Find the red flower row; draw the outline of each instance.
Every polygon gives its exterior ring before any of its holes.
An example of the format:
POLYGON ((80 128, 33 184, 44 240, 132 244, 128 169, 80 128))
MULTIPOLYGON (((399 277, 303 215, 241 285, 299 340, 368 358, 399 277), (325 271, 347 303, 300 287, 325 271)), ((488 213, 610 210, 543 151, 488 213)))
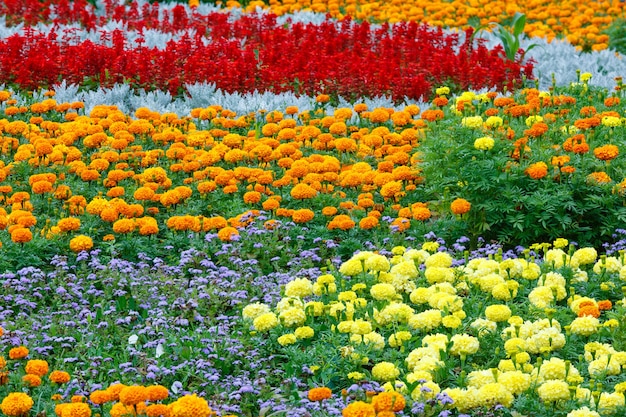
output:
POLYGON ((275 92, 294 91, 301 94, 314 95, 322 92, 350 98, 387 95, 399 100, 407 97, 411 99, 428 98, 434 87, 445 84, 460 89, 489 87, 502 88, 531 75, 532 63, 524 65, 506 60, 500 47, 490 50, 481 44, 461 43, 457 34, 448 35, 439 30, 411 22, 374 28, 367 23, 356 23, 346 20, 339 23, 328 21, 320 25, 295 23, 279 26, 274 15, 246 15, 235 21, 230 22, 226 13, 215 13, 207 16, 207 31, 169 43, 162 49, 131 46, 121 31, 112 33, 109 46, 86 41, 79 43, 67 40, 72 34, 39 34, 29 29, 0 41, 0 80, 26 88, 49 87, 62 80, 77 84, 88 82, 109 86, 114 83, 129 82, 136 87, 168 90, 173 93, 180 93, 186 83, 209 82, 228 92, 271 91, 275 92))

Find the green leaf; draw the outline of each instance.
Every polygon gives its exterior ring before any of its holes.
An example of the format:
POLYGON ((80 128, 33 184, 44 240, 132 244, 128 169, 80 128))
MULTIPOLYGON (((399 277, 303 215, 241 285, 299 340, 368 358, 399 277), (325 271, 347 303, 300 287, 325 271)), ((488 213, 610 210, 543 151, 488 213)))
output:
POLYGON ((514 17, 513 22, 513 34, 514 34, 516 38, 523 33, 526 21, 526 15, 519 12, 517 12, 514 17))

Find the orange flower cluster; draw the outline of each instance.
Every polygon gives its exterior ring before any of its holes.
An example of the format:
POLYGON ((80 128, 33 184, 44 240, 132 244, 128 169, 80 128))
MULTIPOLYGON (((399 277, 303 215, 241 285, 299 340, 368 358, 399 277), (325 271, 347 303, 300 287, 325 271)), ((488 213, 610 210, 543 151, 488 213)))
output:
POLYGON ((595 157, 600 160, 605 161, 610 161, 616 158, 619 154, 619 149, 616 145, 609 144, 595 148, 593 152, 595 157))
MULTIPOLYGON (((387 108, 369 109, 362 103, 353 107, 301 112, 294 105, 285 110, 238 115, 217 105, 194 109, 184 118, 171 113, 160 114, 141 107, 131 116, 112 106, 97 106, 87 115, 81 113, 79 104, 55 105, 53 99, 48 99, 0 122, 2 152, 0 156, 0 231, 0 242, 22 244, 39 239, 60 239, 74 251, 91 250, 97 242, 114 240, 121 235, 147 236, 162 235, 164 229, 175 232, 217 232, 220 240, 236 239, 240 230, 248 225, 251 217, 239 212, 245 206, 263 210, 275 220, 283 216, 297 223, 322 223, 323 216, 331 218, 327 225, 330 230, 376 229, 383 215, 396 217, 392 230, 402 231, 432 216, 429 208, 405 203, 426 179, 420 177, 420 144, 426 133, 438 124, 461 116, 452 107, 434 103, 423 111, 413 104, 398 110, 387 108), (28 184, 10 181, 18 163, 27 172, 28 184), (215 212, 213 202, 228 206, 229 212, 215 212), (198 215, 213 211, 214 217, 198 215), (320 208, 317 201, 324 200, 325 208, 320 208), (91 236, 82 235, 89 226, 91 236)), ((535 180, 548 176, 547 164, 531 160, 534 146, 542 146, 545 137, 555 138, 565 126, 570 137, 554 147, 555 155, 547 159, 560 173, 575 174, 579 156, 590 150, 585 137, 599 138, 594 132, 608 129, 602 118, 621 114, 617 100, 581 108, 579 118, 560 126, 576 100, 566 95, 552 95, 530 88, 513 98, 492 93, 463 97, 463 115, 476 119, 478 130, 482 130, 505 148, 513 160, 504 169, 523 169, 525 159, 530 161, 524 173, 535 180), (523 117, 535 117, 529 128, 519 129, 523 117)), ((617 147, 594 142, 596 158, 608 161, 620 155, 617 147)), ((453 214, 465 214, 471 205, 460 200, 449 207, 453 214)), ((588 179, 598 184, 607 179, 596 173, 588 179)), ((0 102, 6 112, 7 102, 0 102)))
POLYGON ((530 165, 524 172, 528 176, 533 179, 541 179, 547 176, 548 172, 548 168, 546 163, 542 161, 530 165))
MULTIPOLYGON (((417 21, 440 27, 468 27, 471 19, 478 19, 481 25, 488 25, 493 22, 503 22, 517 12, 524 13, 528 19, 524 31, 529 37, 544 37, 551 40, 562 36, 581 49, 603 50, 607 48, 608 36, 601 33, 616 19, 624 15, 625 5, 618 0, 590 3, 586 3, 579 0, 568 0, 560 2, 530 2, 497 0, 443 1, 414 0, 402 2, 366 2, 354 0, 306 0, 290 1, 272 0, 267 3, 259 0, 255 0, 248 3, 245 9, 253 12, 257 7, 268 8, 277 15, 281 15, 300 10, 307 10, 330 15, 334 18, 341 19, 348 17, 375 22, 386 22, 417 21)), ((240 1, 230 0, 227 4, 231 6, 241 6, 240 1)))

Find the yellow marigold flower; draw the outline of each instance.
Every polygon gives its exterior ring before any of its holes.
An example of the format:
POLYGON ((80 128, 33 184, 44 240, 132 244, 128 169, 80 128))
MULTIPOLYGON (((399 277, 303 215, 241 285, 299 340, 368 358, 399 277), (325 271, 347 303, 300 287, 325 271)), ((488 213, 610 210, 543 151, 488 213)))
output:
POLYGON ((297 339, 297 338, 294 333, 289 333, 281 336, 277 338, 278 343, 282 346, 287 346, 296 343, 297 339))
POLYGON ((590 315, 586 315, 584 316, 575 318, 570 325, 570 330, 572 333, 584 336, 589 336, 597 332, 600 326, 600 323, 598 319, 590 315))
POLYGON ((606 116, 602 117, 602 125, 609 127, 617 127, 622 125, 622 121, 623 120, 618 117, 612 116, 606 116))
POLYGON ((480 116, 470 116, 462 118, 461 123, 462 126, 470 128, 478 128, 482 127, 483 121, 482 117, 480 116))
POLYGON ((495 128, 499 127, 503 125, 503 120, 501 117, 497 116, 490 116, 486 119, 485 124, 490 128, 495 128))
POLYGON ((374 285, 370 289, 370 293, 374 299, 379 300, 391 300, 396 297, 396 292, 395 287, 391 284, 383 283, 379 283, 374 285))
POLYGON ((302 324, 306 321, 306 314, 303 308, 295 306, 297 307, 291 307, 281 311, 279 317, 282 322, 285 326, 290 327, 298 326, 302 324))
POLYGON ((264 332, 268 331, 275 327, 279 324, 278 317, 272 312, 261 314, 261 315, 254 319, 253 324, 254 327, 257 331, 264 332))
POLYGON ((597 411, 593 411, 586 406, 572 411, 568 413, 566 417, 601 417, 601 416, 597 411))
POLYGON ((34 404, 34 402, 31 397, 24 393, 9 393, 3 400, 0 404, 0 409, 6 416, 11 417, 18 417, 24 415, 29 412, 34 404))
POLYGON ((311 327, 307 326, 303 326, 295 329, 294 333, 297 338, 300 339, 308 339, 313 337, 314 335, 314 331, 311 327))
POLYGON ((262 314, 270 312, 270 307, 265 304, 260 303, 256 302, 248 305, 242 310, 242 317, 245 319, 253 320, 262 314))
POLYGON ((494 147, 495 143, 494 139, 490 137, 483 137, 476 139, 474 142, 474 148, 478 150, 488 151, 492 149, 494 147))
POLYGON ((375 365, 372 369, 372 376, 375 380, 380 381, 389 381, 397 379, 400 373, 399 369, 393 363, 387 362, 380 362, 375 365))
POLYGON ((496 322, 503 322, 508 320, 511 316, 511 310, 508 306, 501 304, 496 305, 491 305, 486 308, 485 315, 487 319, 496 322))
POLYGON ((538 395, 543 402, 553 402, 561 400, 567 400, 570 398, 569 385, 566 381, 562 380, 555 379, 553 380, 549 380, 543 383, 537 390, 538 395))
POLYGON ((468 355, 473 354, 477 352, 480 346, 479 340, 472 336, 465 334, 456 334, 450 339, 453 344, 450 349, 450 352, 455 355, 468 355))

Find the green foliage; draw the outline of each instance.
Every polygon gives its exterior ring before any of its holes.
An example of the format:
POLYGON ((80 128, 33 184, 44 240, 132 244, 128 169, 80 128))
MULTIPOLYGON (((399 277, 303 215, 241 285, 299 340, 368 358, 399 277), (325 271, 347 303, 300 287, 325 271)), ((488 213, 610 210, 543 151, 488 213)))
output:
POLYGON ((626 19, 620 18, 613 21, 609 27, 602 32, 609 36, 609 48, 614 50, 625 56, 626 52, 626 19))
MULTIPOLYGON (((495 26, 494 32, 501 41, 507 58, 513 62, 515 60, 520 48, 520 39, 524 34, 524 29, 526 22, 526 15, 517 11, 512 18, 510 24, 506 25, 507 24, 496 23, 495 26)), ((536 46, 536 44, 530 44, 522 54, 521 58, 523 59, 525 54, 536 46)))

